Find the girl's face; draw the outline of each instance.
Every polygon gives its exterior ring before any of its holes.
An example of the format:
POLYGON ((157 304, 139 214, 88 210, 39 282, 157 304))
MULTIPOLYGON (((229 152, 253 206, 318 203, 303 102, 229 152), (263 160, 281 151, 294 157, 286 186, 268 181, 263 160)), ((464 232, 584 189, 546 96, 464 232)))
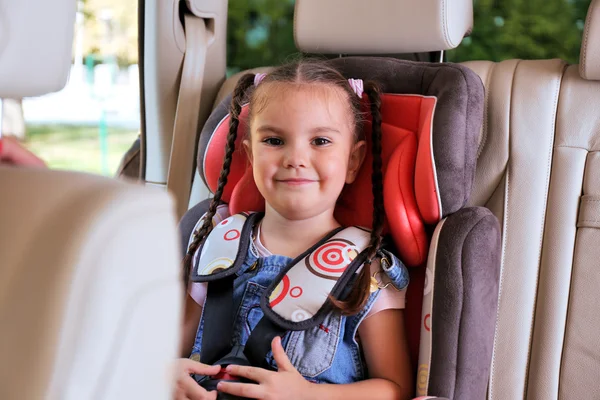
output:
POLYGON ((250 126, 250 139, 244 142, 253 170, 254 179, 268 206, 286 219, 295 220, 311 218, 333 210, 345 183, 353 182, 364 158, 365 141, 355 141, 352 113, 344 91, 332 85, 303 85, 283 83, 272 83, 262 89, 266 100, 252 119, 250 126))

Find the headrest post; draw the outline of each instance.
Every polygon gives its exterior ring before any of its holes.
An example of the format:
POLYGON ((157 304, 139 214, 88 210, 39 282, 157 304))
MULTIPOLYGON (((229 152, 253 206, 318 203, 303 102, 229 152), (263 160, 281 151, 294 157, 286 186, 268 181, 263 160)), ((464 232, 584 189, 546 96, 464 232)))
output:
POLYGON ((446 51, 442 50, 440 52, 439 62, 442 63, 444 58, 444 54, 445 52, 446 51))

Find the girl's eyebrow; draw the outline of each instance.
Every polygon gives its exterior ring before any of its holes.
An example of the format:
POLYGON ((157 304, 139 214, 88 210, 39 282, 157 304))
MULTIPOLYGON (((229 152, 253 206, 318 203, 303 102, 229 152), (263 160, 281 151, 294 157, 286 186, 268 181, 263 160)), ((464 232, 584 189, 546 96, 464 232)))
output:
POLYGON ((273 133, 281 135, 282 135, 286 132, 284 130, 274 126, 270 125, 266 124, 268 125, 262 125, 257 128, 257 132, 269 133, 273 133))
POLYGON ((337 129, 333 127, 325 126, 320 126, 312 129, 311 132, 314 134, 324 133, 327 132, 335 133, 339 133, 341 132, 337 129))

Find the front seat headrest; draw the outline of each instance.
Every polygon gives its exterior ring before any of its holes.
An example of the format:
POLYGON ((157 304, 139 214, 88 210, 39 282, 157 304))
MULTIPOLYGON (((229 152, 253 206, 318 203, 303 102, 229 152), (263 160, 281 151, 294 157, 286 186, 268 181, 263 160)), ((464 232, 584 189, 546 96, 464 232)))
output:
POLYGON ((72 0, 19 0, 0 2, 0 98, 21 98, 41 95, 62 89, 67 81, 71 59, 76 7, 76 1, 72 0))
POLYGON ((325 1, 305 0, 296 0, 294 16, 294 35, 297 48, 305 53, 328 54, 353 54, 357 55, 376 54, 390 54, 435 51, 451 49, 457 47, 473 26, 473 7, 472 0, 384 0, 371 1, 357 0, 329 0, 325 1))
POLYGON ((593 0, 589 7, 584 30, 580 55, 580 74, 583 79, 592 80, 600 80, 600 0, 593 0))
POLYGON ((111 179, 66 171, 36 170, 0 166, 0 188, 11 188, 2 192, 0 207, 0 351, 0 399, 168 399, 171 391, 170 362, 175 358, 180 337, 179 322, 182 298, 173 203, 167 193, 111 179))

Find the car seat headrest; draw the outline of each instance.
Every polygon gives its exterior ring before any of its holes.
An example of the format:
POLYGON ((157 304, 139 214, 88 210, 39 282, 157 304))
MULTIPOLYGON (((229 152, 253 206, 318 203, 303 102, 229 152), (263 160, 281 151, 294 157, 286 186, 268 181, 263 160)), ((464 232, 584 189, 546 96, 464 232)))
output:
POLYGON ((381 0, 375 1, 353 0, 330 0, 326 1, 296 0, 294 16, 294 35, 297 48, 305 53, 328 54, 390 54, 435 51, 455 48, 470 31, 473 24, 473 7, 472 0, 381 0))
POLYGON ((0 98, 18 98, 36 96, 60 90, 66 83, 70 67, 76 7, 76 2, 72 0, 27 0, 3 2, 0 7, 0 98))
POLYGON ((580 55, 580 74, 583 79, 592 80, 600 80, 600 0, 593 0, 590 5, 588 11, 583 34, 582 45, 580 55))
MULTIPOLYGON (((476 74, 461 65, 419 63, 394 59, 366 57, 349 57, 326 61, 345 76, 379 82, 382 90, 382 150, 384 182, 384 198, 387 230, 391 235, 406 265, 419 265, 426 259, 428 239, 425 230, 425 224, 432 224, 463 207, 469 198, 475 169, 478 141, 483 115, 483 84, 476 74)), ((248 129, 246 119, 248 108, 244 107, 241 115, 236 150, 232 160, 229 177, 222 199, 229 204, 231 213, 246 211, 260 211, 264 209, 264 200, 255 185, 251 169, 241 143, 248 129)), ((223 160, 229 124, 228 106, 232 96, 228 96, 211 114, 201 134, 198 155, 199 173, 211 191, 215 191, 223 160)), ((345 187, 336 209, 336 216, 342 224, 370 227, 372 219, 371 160, 369 149, 368 154, 354 183, 345 187)), ((371 124, 368 120, 364 129, 364 135, 370 145, 371 124)), ((364 106, 368 106, 367 97, 363 96, 364 106)))

